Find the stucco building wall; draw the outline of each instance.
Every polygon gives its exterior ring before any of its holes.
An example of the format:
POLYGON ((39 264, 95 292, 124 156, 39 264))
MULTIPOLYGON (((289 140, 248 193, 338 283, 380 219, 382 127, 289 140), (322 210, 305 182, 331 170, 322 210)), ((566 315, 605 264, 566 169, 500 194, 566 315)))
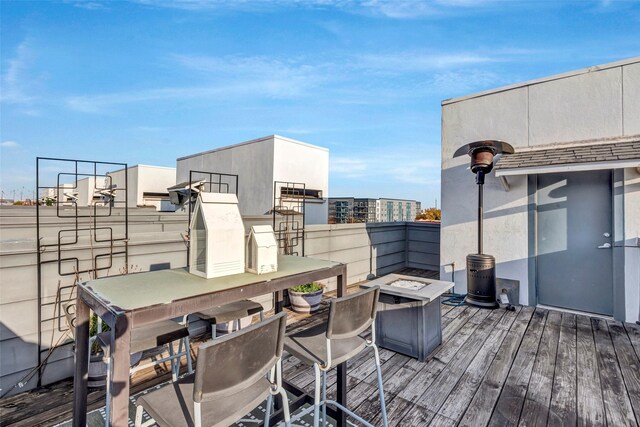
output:
MULTIPOLYGON (((441 173, 442 205, 441 272, 450 271, 449 263, 456 262, 456 292, 466 293, 465 259, 467 254, 476 252, 477 187, 472 173, 468 169, 468 156, 452 158, 454 151, 459 147, 470 142, 487 139, 503 140, 513 145, 516 150, 552 144, 640 135, 640 57, 627 60, 544 78, 442 102, 442 169, 441 173)), ((485 214, 484 252, 496 256, 496 272, 499 277, 520 280, 520 304, 535 304, 535 283, 530 283, 531 269, 535 267, 535 250, 532 246, 529 207, 529 188, 527 175, 509 176, 507 192, 493 171, 486 179, 484 204, 485 214)), ((640 174, 636 168, 626 168, 623 173, 624 200, 622 204, 624 215, 614 215, 617 228, 624 231, 624 306, 620 317, 630 321, 638 320, 640 303, 640 249, 636 241, 640 233, 640 174)))

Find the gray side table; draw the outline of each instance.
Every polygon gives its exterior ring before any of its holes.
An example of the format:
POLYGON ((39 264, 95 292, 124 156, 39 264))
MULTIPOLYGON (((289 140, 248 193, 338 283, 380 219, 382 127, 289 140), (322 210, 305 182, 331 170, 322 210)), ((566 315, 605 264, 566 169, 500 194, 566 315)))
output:
POLYGON ((443 281, 396 274, 390 274, 361 285, 362 288, 368 288, 379 284, 381 290, 376 321, 376 340, 379 346, 416 358, 423 363, 432 351, 442 343, 441 313, 440 308, 440 296, 452 288, 455 283, 443 281))

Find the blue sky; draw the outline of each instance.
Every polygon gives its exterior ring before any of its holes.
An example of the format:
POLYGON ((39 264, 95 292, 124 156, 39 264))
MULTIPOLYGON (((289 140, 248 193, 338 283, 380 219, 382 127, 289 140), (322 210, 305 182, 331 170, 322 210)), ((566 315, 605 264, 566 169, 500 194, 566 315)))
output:
POLYGON ((440 196, 440 130, 441 100, 527 80, 640 55, 640 1, 506 1, 438 0, 426 2, 398 0, 220 1, 68 1, 0 1, 1 84, 0 141, 1 188, 6 198, 16 193, 32 194, 35 183, 35 156, 42 156, 172 166, 178 157, 275 133, 330 148, 330 195, 413 198, 431 207, 440 196))

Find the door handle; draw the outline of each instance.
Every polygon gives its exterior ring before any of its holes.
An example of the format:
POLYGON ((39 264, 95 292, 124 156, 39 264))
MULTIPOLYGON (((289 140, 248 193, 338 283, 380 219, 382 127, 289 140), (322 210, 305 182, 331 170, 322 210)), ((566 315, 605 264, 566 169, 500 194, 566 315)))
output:
POLYGON ((598 249, 600 249, 611 248, 611 244, 609 243, 604 243, 603 245, 599 246, 598 245, 598 249))

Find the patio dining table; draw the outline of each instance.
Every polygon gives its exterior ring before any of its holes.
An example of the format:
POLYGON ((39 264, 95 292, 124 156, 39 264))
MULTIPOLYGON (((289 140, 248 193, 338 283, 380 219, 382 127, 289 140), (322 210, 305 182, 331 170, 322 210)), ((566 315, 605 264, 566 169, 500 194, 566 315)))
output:
MULTIPOLYGON (((76 314, 76 352, 74 386, 73 426, 86 426, 87 406, 89 347, 89 321, 91 309, 111 327, 111 347, 112 361, 111 390, 110 419, 113 426, 127 426, 129 417, 130 366, 129 361, 131 328, 178 317, 217 306, 274 292, 276 296, 275 312, 282 311, 282 291, 298 284, 337 277, 337 297, 346 295, 346 264, 304 257, 278 255, 278 272, 259 275, 247 273, 208 279, 190 274, 186 268, 137 273, 97 279, 82 283, 78 288, 76 314)), ((346 363, 337 367, 337 401, 346 406, 347 392, 346 363)), ((346 414, 339 412, 336 420, 338 426, 346 426, 346 414)))

